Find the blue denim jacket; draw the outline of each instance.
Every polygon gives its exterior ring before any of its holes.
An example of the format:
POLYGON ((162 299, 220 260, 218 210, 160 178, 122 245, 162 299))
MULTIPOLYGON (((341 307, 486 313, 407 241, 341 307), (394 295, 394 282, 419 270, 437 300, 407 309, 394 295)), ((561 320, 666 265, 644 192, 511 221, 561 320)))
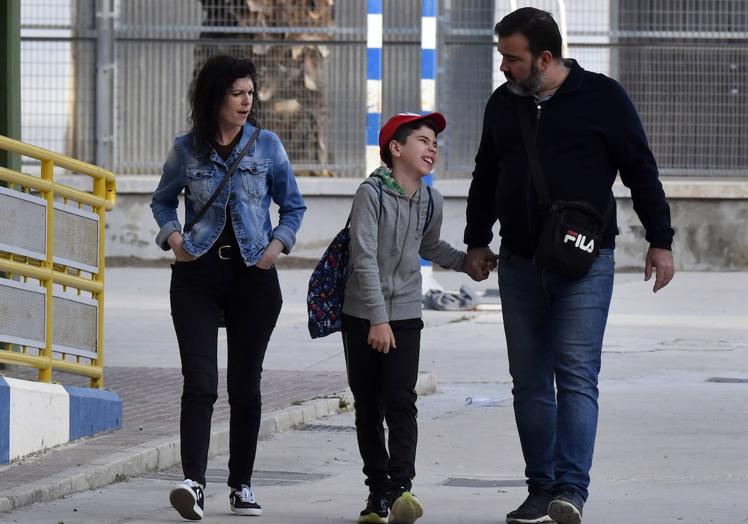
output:
MULTIPOLYGON (((224 227, 228 211, 245 264, 250 267, 259 260, 270 241, 275 238, 283 244, 283 252, 287 254, 292 250, 306 208, 285 150, 276 134, 263 129, 255 142, 210 208, 183 238, 183 248, 190 254, 198 257, 204 254, 218 238, 224 227), (269 210, 271 198, 279 207, 279 224, 272 228, 269 210)), ((160 182, 152 197, 151 208, 160 229, 155 242, 164 250, 170 249, 167 240, 171 233, 182 229, 177 215, 178 195, 185 189, 185 219, 188 223, 199 211, 215 190, 231 164, 250 138, 256 128, 246 123, 239 142, 225 162, 213 149, 207 161, 199 160, 196 154, 191 133, 177 137, 164 165, 160 182)))

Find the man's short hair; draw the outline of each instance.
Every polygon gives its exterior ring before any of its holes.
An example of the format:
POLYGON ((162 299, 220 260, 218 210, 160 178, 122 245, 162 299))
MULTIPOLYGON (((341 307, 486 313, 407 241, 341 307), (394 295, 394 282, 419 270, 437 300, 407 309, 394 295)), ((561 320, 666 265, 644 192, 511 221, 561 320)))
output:
POLYGON ((528 41, 531 54, 536 58, 544 51, 550 51, 553 57, 558 59, 562 58, 562 38, 557 24, 549 12, 530 7, 524 7, 511 12, 495 25, 494 32, 499 39, 516 34, 522 34, 528 41))

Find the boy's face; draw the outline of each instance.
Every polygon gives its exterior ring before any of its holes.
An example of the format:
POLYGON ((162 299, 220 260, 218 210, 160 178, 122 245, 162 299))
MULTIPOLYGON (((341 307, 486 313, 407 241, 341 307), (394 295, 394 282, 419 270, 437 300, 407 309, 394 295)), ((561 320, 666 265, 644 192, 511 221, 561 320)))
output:
POLYGON ((428 175, 433 169, 438 159, 438 146, 435 132, 428 125, 423 125, 408 135, 404 144, 401 144, 394 140, 390 144, 390 149, 393 160, 393 169, 397 163, 397 168, 405 171, 416 172, 422 177, 428 175))

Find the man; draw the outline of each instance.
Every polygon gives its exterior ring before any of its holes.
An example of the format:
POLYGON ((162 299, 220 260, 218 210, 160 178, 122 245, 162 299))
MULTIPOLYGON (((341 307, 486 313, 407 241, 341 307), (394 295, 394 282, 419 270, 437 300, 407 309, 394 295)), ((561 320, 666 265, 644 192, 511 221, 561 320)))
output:
POLYGON ((482 135, 468 198, 465 242, 469 247, 467 265, 471 275, 485 275, 486 262, 494 255, 487 246, 492 238, 492 226, 498 218, 500 225, 499 282, 514 401, 515 416, 525 461, 529 495, 521 506, 507 515, 507 523, 580 523, 587 495, 598 416, 598 381, 603 337, 613 285, 613 247, 617 231, 615 203, 611 189, 618 171, 631 192, 634 208, 645 228, 649 247, 645 261, 645 281, 656 271, 655 293, 673 279, 672 237, 669 208, 658 176, 658 172, 637 112, 620 84, 603 75, 585 71, 574 61, 561 58, 562 41, 558 27, 549 13, 532 8, 522 8, 509 14, 495 26, 506 82, 493 93, 486 105, 482 135), (588 201, 605 219, 600 253, 586 275, 574 281, 535 265, 533 259, 542 220, 519 125, 519 109, 532 112, 539 159, 552 201, 588 201))

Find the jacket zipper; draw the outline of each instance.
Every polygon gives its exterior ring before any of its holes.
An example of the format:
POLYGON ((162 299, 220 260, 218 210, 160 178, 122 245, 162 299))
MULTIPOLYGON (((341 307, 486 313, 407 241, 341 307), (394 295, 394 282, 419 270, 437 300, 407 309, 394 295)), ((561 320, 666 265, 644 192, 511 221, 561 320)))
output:
POLYGON ((403 244, 403 248, 401 250, 399 258, 393 271, 393 277, 390 296, 389 299, 389 308, 390 316, 392 313, 392 306, 394 297, 395 289, 395 277, 397 273, 397 270, 402 259, 402 255, 404 251, 406 242, 407 243, 410 224, 411 218, 411 213, 412 201, 413 200, 409 199, 408 220, 403 244))

